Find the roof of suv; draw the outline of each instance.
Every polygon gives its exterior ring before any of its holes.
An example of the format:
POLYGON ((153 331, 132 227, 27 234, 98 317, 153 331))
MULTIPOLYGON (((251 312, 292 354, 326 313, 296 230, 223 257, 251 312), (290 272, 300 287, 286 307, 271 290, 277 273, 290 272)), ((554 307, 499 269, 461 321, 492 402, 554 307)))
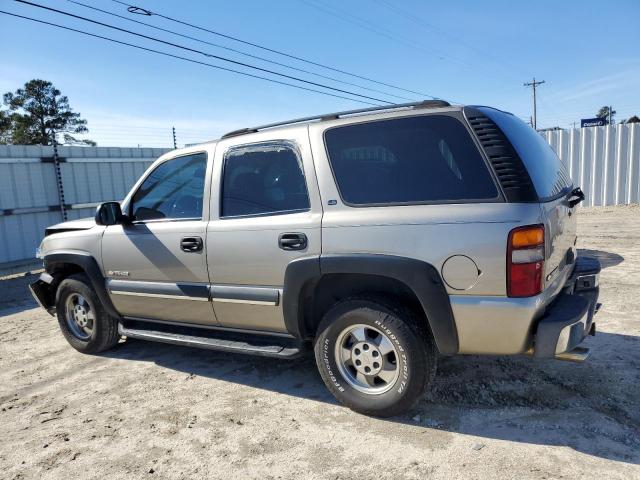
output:
POLYGON ((344 117, 373 115, 392 110, 396 110, 436 108, 443 108, 450 107, 457 110, 461 107, 453 106, 448 102, 443 100, 426 100, 424 101, 400 104, 392 104, 361 109, 337 112, 294 119, 253 127, 240 129, 229 132, 221 136, 222 139, 244 135, 257 132, 263 130, 294 125, 298 125, 333 120, 344 117))

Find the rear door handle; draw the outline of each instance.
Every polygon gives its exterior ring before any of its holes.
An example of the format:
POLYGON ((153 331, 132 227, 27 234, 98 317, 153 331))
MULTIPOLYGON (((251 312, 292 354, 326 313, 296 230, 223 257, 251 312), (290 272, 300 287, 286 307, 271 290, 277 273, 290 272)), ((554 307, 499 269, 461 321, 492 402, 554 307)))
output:
POLYGON ((278 242, 279 247, 284 250, 304 250, 307 246, 308 242, 307 237, 304 233, 283 233, 279 235, 278 242))
POLYGON ((203 250, 203 242, 201 237, 183 237, 180 242, 180 247, 182 251, 187 252, 198 252, 203 250))

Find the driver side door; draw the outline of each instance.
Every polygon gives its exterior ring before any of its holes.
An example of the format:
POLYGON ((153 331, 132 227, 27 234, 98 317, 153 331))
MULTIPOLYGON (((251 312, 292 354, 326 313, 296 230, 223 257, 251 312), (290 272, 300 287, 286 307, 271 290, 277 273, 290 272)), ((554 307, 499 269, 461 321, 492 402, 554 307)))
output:
POLYGON ((209 279, 206 260, 206 229, 208 214, 205 198, 209 183, 207 179, 210 169, 205 151, 168 159, 158 164, 137 187, 125 209, 130 221, 122 225, 114 225, 106 228, 102 242, 103 267, 107 278, 107 288, 113 304, 120 314, 129 318, 160 320, 183 323, 212 324, 216 322, 208 291, 209 279))

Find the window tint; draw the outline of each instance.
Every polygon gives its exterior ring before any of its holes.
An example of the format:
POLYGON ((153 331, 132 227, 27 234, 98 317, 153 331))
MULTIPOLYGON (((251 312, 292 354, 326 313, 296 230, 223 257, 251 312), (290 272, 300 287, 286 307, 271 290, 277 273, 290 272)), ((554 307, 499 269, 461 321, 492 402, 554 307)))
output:
POLYGON ((572 187, 572 182, 564 165, 543 137, 528 125, 513 115, 490 108, 482 107, 481 110, 498 125, 510 141, 522 160, 530 176, 538 195, 542 199, 553 197, 572 187))
POLYGON ((131 210, 135 220, 168 219, 201 218, 202 212, 206 163, 206 154, 201 153, 179 157, 168 161, 159 165, 144 181, 133 197, 131 210))
POLYGON ((485 163, 464 126, 457 120, 448 116, 433 115, 380 121, 329 129, 324 135, 331 164, 342 198, 346 203, 358 205, 369 204, 384 204, 493 199, 499 195, 485 163))
POLYGON ((233 216, 288 213, 307 210, 310 208, 308 195, 301 163, 296 151, 289 146, 280 144, 262 144, 232 148, 226 153, 223 177, 222 216, 233 216))

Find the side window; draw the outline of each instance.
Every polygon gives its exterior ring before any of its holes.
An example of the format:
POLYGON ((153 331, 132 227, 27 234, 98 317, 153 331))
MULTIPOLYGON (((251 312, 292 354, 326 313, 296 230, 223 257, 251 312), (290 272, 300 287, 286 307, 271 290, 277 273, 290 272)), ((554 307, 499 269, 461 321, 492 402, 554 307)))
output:
POLYGON ((199 153, 179 157, 162 163, 147 177, 133 196, 131 203, 131 210, 134 220, 179 219, 198 219, 202 218, 202 212, 206 165, 206 153, 199 153))
POLYGON ((231 148, 225 153, 222 187, 221 217, 278 214, 290 213, 308 210, 310 206, 301 160, 296 149, 288 144, 266 143, 231 148))
POLYGON ((354 124, 330 129, 325 132, 325 142, 330 162, 341 196, 346 203, 352 205, 374 205, 440 202, 462 202, 497 198, 498 192, 487 166, 470 135, 461 122, 449 116, 435 115, 427 115, 354 124))

